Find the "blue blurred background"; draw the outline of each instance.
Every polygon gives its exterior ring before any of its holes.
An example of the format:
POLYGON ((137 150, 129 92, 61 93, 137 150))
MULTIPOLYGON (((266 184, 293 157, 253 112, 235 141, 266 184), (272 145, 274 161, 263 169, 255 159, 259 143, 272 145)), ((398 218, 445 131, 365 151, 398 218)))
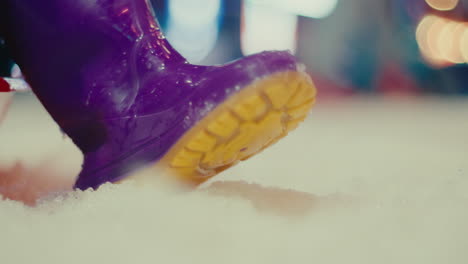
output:
MULTIPOLYGON (((373 93, 397 95, 437 94, 452 95, 468 95, 468 0, 253 0, 152 0, 158 18, 171 43, 193 63, 206 64, 223 63, 250 54, 264 50, 288 49, 294 52, 306 66, 315 81, 322 97, 346 96, 358 93, 373 93)), ((5 49, 0 48, 0 76, 8 76, 12 63, 5 49)))

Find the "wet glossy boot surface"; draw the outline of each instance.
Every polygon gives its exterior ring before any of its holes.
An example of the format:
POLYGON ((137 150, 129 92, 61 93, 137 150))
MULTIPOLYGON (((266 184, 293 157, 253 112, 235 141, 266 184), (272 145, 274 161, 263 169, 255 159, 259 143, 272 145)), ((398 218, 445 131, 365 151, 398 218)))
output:
POLYGON ((77 188, 97 187, 104 182, 116 182, 133 173, 136 169, 158 163, 186 182, 198 184, 241 160, 246 159, 278 140, 305 118, 315 99, 315 90, 309 77, 302 71, 295 58, 289 52, 264 52, 221 66, 199 66, 190 64, 172 48, 163 35, 147 1, 132 0, 50 0, 46 2, 31 0, 6 0, 0 7, 7 11, 2 21, 7 42, 35 93, 61 128, 85 154, 85 163, 76 183, 77 188))

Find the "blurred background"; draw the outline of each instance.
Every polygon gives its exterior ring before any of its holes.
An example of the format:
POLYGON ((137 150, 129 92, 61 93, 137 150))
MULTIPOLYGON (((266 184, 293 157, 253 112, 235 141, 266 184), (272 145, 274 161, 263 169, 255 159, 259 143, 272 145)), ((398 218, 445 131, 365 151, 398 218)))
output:
POLYGON ((359 93, 372 93, 410 95, 421 94, 468 95, 468 89, 468 0, 462 0, 345 0, 231 0, 227 1, 219 0, 153 0, 160 21, 172 44, 193 62, 204 64, 222 63, 246 55, 268 49, 273 50, 292 50, 307 66, 320 91, 320 96, 343 96, 359 93))
MULTIPOLYGON (((208 64, 222 63, 263 50, 291 50, 306 64, 320 91, 321 96, 344 96, 356 93, 374 93, 412 95, 424 93, 454 95, 468 95, 467 75, 468 49, 468 0, 332 0, 152 0, 161 24, 172 44, 193 63, 208 64)), ((8 76, 13 63, 4 47, 0 43, 0 76, 8 76)))

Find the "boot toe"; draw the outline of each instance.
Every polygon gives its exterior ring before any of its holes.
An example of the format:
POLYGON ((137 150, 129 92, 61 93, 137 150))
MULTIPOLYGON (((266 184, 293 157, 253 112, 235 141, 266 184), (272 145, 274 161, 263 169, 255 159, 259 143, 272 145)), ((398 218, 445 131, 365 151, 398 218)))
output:
POLYGON ((301 68, 295 58, 289 52, 263 52, 231 63, 217 68, 215 72, 210 73, 209 80, 196 96, 194 107, 202 109, 207 102, 213 107, 208 111, 193 111, 198 115, 192 120, 197 120, 192 127, 170 150, 162 159, 159 164, 182 182, 198 185, 241 161, 246 160, 273 144, 285 136, 302 122, 315 102, 316 90, 310 78, 301 68))

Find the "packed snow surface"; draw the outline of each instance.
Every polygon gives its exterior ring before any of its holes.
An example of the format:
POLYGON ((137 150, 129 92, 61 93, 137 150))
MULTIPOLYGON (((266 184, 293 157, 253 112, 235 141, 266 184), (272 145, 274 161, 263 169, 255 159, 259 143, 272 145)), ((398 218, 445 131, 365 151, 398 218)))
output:
MULTIPOLYGON (((219 176, 195 191, 182 191, 157 180, 153 184, 132 182, 116 185, 108 184, 96 191, 67 191, 79 169, 82 157, 70 141, 64 137, 36 101, 25 96, 16 98, 4 124, 0 128, 0 168, 6 176, 0 179, 0 192, 11 199, 0 200, 0 263, 16 264, 89 263, 195 263, 316 263, 377 264, 394 263, 427 264, 438 263, 463 264, 468 262, 468 101, 453 99, 396 99, 358 98, 320 103, 313 111, 309 119, 295 132, 268 150, 219 176), (32 204, 36 195, 42 197, 33 207, 12 199, 22 199, 32 204)), ((161 172, 147 170, 157 179, 161 172)))

